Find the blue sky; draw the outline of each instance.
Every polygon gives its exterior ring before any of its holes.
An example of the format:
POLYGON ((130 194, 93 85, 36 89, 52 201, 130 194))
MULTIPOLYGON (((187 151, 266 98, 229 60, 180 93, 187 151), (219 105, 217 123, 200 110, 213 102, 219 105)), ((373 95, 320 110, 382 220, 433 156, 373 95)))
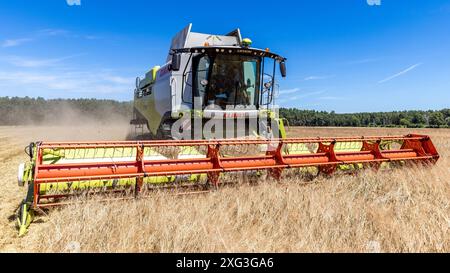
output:
POLYGON ((450 1, 436 0, 381 0, 380 6, 369 6, 365 0, 256 1, 184 1, 180 2, 116 0, 105 1, 81 0, 81 5, 68 5, 65 0, 17 0, 0 2, 0 96, 41 96, 47 98, 107 98, 131 101, 135 77, 140 76, 153 66, 164 62, 172 36, 189 23, 193 22, 193 31, 222 34, 239 27, 244 37, 250 37, 254 42, 253 46, 270 49, 288 58, 288 77, 280 82, 280 94, 277 101, 280 106, 341 112, 382 111, 413 109, 438 109, 450 107, 450 1))

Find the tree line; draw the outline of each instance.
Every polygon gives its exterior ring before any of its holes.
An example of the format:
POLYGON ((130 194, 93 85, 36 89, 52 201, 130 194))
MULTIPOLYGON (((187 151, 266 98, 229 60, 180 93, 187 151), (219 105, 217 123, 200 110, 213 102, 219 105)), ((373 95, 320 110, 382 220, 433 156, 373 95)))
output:
MULTIPOLYGON (((91 122, 107 122, 128 121, 132 115, 132 102, 120 102, 113 100, 85 99, 51 99, 23 97, 0 97, 0 125, 58 124, 73 124, 91 122)), ((324 111, 304 110, 293 108, 280 108, 280 116, 288 120, 290 126, 305 126, 370 127, 402 127, 419 128, 423 127, 440 128, 450 128, 450 109, 445 109, 438 111, 402 111, 367 113, 340 114, 333 111, 329 112, 324 111)))
POLYGON ((282 108, 279 115, 286 118, 291 126, 326 126, 349 127, 386 127, 431 128, 450 128, 450 109, 445 109, 437 111, 418 111, 414 110, 410 111, 398 111, 386 112, 364 113, 338 114, 333 111, 329 112, 323 111, 303 110, 292 108, 282 108))

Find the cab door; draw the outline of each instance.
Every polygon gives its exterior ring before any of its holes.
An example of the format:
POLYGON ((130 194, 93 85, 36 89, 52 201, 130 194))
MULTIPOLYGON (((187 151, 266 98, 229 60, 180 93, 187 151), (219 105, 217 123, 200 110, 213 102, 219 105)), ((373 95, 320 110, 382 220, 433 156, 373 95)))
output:
POLYGON ((209 78, 211 67, 211 58, 207 55, 201 55, 194 57, 193 62, 194 71, 193 81, 193 91, 194 97, 198 97, 200 101, 200 105, 205 105, 206 101, 205 101, 208 90, 209 82, 209 78))

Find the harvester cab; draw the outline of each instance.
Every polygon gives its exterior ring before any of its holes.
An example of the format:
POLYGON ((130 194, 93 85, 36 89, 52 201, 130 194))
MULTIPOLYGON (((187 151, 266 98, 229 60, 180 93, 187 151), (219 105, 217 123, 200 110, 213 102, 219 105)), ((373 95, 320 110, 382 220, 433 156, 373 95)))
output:
POLYGON ((252 41, 248 38, 242 39, 239 28, 226 35, 217 35, 192 32, 190 24, 173 38, 165 65, 152 68, 143 79, 137 78, 134 94, 134 118, 130 123, 139 126, 145 125, 150 132, 150 139, 214 139, 256 136, 285 137, 284 126, 273 106, 275 91, 278 85, 275 83, 278 65, 282 77, 286 76, 285 58, 266 50, 251 48, 252 41))
POLYGON ((286 75, 285 59, 267 50, 253 49, 249 39, 242 39, 238 29, 227 35, 212 35, 191 32, 191 24, 174 37, 165 65, 151 69, 142 80, 137 79, 134 100, 134 118, 131 123, 149 129, 152 140, 85 142, 37 142, 30 144, 26 150, 30 160, 20 165, 18 174, 19 186, 28 186, 27 194, 19 208, 17 222, 20 235, 24 235, 33 219, 34 213, 54 206, 74 202, 70 198, 74 196, 108 196, 107 201, 113 197, 123 199, 140 197, 150 190, 161 189, 172 189, 202 192, 251 177, 259 178, 264 175, 279 180, 286 169, 294 169, 314 175, 324 174, 328 176, 341 171, 354 171, 365 168, 376 170, 411 164, 425 165, 436 163, 439 155, 430 138, 424 135, 347 137, 325 138, 285 138, 283 123, 272 107, 276 88, 275 73, 278 65, 282 76, 286 75), (244 179, 230 179, 234 176, 244 179))

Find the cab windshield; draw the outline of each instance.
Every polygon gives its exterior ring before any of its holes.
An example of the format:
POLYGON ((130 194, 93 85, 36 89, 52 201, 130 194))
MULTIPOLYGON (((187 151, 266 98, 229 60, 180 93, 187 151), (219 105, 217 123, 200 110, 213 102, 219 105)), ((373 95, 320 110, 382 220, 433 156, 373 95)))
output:
POLYGON ((195 82, 199 96, 203 98, 203 102, 204 106, 211 105, 217 105, 224 109, 229 105, 256 106, 258 102, 259 77, 259 58, 257 57, 238 55, 219 55, 212 57, 205 55, 201 57, 198 62, 195 82))

